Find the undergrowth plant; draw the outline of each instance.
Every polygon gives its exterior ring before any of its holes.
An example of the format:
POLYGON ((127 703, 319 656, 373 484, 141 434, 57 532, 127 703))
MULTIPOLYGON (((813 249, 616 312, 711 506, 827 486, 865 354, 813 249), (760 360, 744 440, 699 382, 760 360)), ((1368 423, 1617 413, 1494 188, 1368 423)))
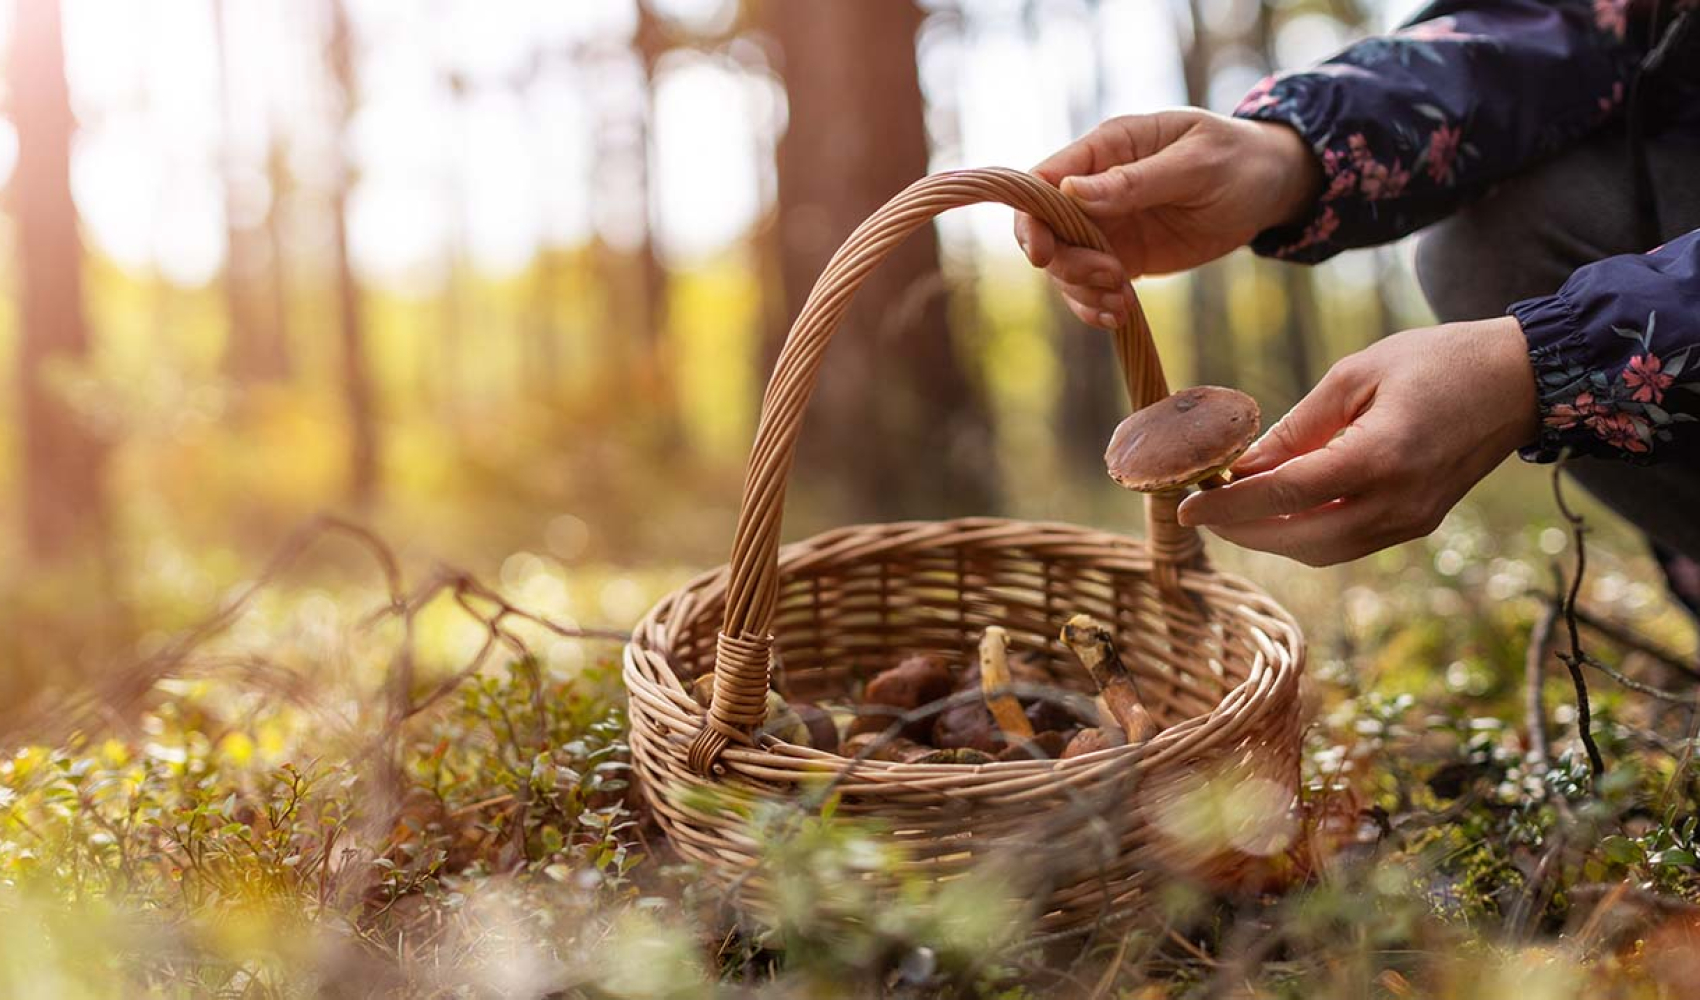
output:
MULTIPOLYGON (((349 641, 349 669, 320 675, 305 691, 222 646, 237 612, 183 646, 119 710, 65 713, 0 759, 0 994, 23 997, 788 997, 853 996, 1437 998, 1684 997, 1700 971, 1700 784, 1691 707, 1649 704, 1632 690, 1595 685, 1593 730, 1608 769, 1597 775, 1572 735, 1568 678, 1535 674, 1539 741, 1521 711, 1529 696, 1524 658, 1543 606, 1537 598, 1484 599, 1482 581, 1422 574, 1315 644, 1300 820, 1269 883, 1235 888, 1169 879, 1153 887, 1150 920, 1084 937, 1049 939, 1033 933, 1032 858, 1016 857, 941 886, 902 877, 901 856, 877 828, 842 818, 832 797, 741 813, 780 903, 764 920, 734 911, 725 892, 657 838, 631 772, 618 667, 598 635, 569 669, 532 654, 532 639, 570 631, 517 608, 462 574, 439 572, 410 590, 394 575, 356 631, 384 621, 383 641, 349 641), (448 633, 435 614, 468 621, 472 659, 455 664, 418 637, 448 633)), ((1610 669, 1671 686, 1650 657, 1596 642, 1610 669)), ((282 622, 290 603, 281 589, 266 613, 282 622)))

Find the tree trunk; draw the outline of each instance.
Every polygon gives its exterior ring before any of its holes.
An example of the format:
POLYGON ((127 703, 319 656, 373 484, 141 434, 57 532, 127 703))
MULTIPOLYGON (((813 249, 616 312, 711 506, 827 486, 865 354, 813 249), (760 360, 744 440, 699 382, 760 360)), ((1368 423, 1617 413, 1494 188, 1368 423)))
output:
MULTIPOLYGON (((1103 476, 1105 446, 1116 425, 1125 417, 1130 404, 1124 389, 1110 373, 1120 371, 1114 360, 1114 348, 1107 332, 1084 324, 1068 309, 1061 295, 1051 292, 1048 298, 1057 340, 1056 351, 1062 371, 1056 408, 1059 450, 1068 467, 1080 476, 1103 476)), ((1070 130, 1075 137, 1087 133, 1104 116, 1107 60, 1101 47, 1086 56, 1092 60, 1093 92, 1088 100, 1076 102, 1070 110, 1070 130)), ((1102 39, 1098 22, 1101 12, 1101 0, 1087 0, 1084 11, 1094 38, 1102 39)), ((1042 15, 1037 4, 1028 3, 1028 18, 1031 23, 1042 15)))
POLYGON ((1314 361, 1313 343, 1320 333, 1320 312, 1312 273, 1309 267, 1266 263, 1265 267, 1278 267, 1285 306, 1283 327, 1276 346, 1280 355, 1278 368, 1285 373, 1283 390, 1288 397, 1282 402, 1287 406, 1294 404, 1310 391, 1317 377, 1314 361))
POLYGON ((558 305, 565 295, 563 251, 545 241, 540 244, 533 264, 528 287, 530 301, 521 355, 524 361, 524 390, 537 399, 551 401, 560 389, 563 365, 561 339, 562 335, 558 305))
POLYGON ((69 182, 70 148, 74 125, 64 67, 60 5, 56 0, 20 0, 14 5, 9 83, 18 147, 10 198, 17 224, 20 437, 22 442, 23 518, 27 552, 39 562, 106 554, 107 508, 105 489, 106 447, 52 385, 55 374, 86 359, 91 341, 82 299, 82 246, 69 182))
POLYGON ((327 52, 337 97, 337 169, 332 191, 333 261, 336 277, 336 311, 341 352, 344 397, 349 425, 350 442, 348 500, 358 509, 369 509, 378 492, 380 461, 375 409, 375 395, 366 352, 361 309, 361 292, 351 261, 347 227, 348 197, 354 181, 349 145, 349 127, 357 98, 352 32, 344 0, 329 0, 330 34, 327 52))
POLYGON ((648 412, 652 446, 669 455, 682 449, 685 440, 680 422, 675 374, 669 348, 670 302, 670 277, 660 258, 655 232, 656 181, 653 161, 654 95, 660 63, 672 45, 666 28, 648 0, 638 0, 638 19, 633 41, 643 72, 643 103, 634 121, 632 163, 639 175, 633 187, 644 224, 643 236, 629 265, 636 267, 636 293, 631 299, 633 326, 638 334, 627 353, 631 365, 628 376, 648 412))
MULTIPOLYGON (((865 282, 833 346, 798 448, 797 476, 807 488, 840 502, 849 516, 891 517, 906 513, 991 510, 997 495, 989 420, 980 389, 968 375, 953 346, 935 230, 928 226, 910 237, 865 282)), ((928 170, 929 149, 916 61, 916 35, 924 16, 913 0, 769 0, 764 12, 775 40, 789 105, 788 128, 778 147, 778 243, 786 319, 795 318, 833 251, 868 214, 928 170)), ((775 355, 780 331, 771 331, 766 354, 775 355)))
MULTIPOLYGON (((288 375, 289 365, 279 311, 267 284, 278 272, 267 267, 267 257, 272 251, 268 226, 245 225, 241 219, 242 207, 235 132, 237 116, 230 80, 231 53, 227 27, 228 0, 214 0, 212 7, 218 68, 221 121, 224 131, 220 146, 220 162, 224 199, 226 254, 223 284, 230 326, 226 346, 226 371, 238 382, 258 382, 282 379, 288 375)), ((267 219, 276 213, 277 193, 274 189, 267 219)))
MULTIPOLYGON (((1189 278, 1189 330, 1193 356, 1193 379, 1196 383, 1231 386, 1238 384, 1232 328, 1227 309, 1227 276, 1225 262, 1217 261, 1193 269, 1189 278)), ((1214 49, 1200 0, 1188 0, 1192 37, 1181 53, 1187 104, 1199 107, 1207 107, 1214 49)))
MULTIPOLYGON (((1320 312, 1311 268, 1267 261, 1258 261, 1259 268, 1278 268, 1285 306, 1283 326, 1274 346, 1278 354, 1276 369, 1285 375, 1283 408, 1289 407, 1308 393, 1316 377, 1313 346, 1320 337, 1320 312)), ((1274 72, 1274 45, 1277 27, 1275 10, 1269 2, 1259 3, 1255 27, 1255 50, 1258 54, 1262 73, 1274 72)))
POLYGON ((270 195, 264 225, 270 272, 269 284, 271 316, 270 327, 275 333, 277 378, 287 378, 293 371, 293 360, 289 348, 290 274, 284 216, 285 206, 289 203, 294 181, 290 173, 285 146, 280 137, 274 134, 267 147, 266 168, 270 195))

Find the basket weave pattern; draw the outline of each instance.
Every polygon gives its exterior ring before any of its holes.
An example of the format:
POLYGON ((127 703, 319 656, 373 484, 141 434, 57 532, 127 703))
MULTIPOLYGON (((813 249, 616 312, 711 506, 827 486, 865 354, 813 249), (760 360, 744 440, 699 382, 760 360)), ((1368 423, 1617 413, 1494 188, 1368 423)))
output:
MULTIPOLYGON (((765 800, 814 802, 828 788, 839 796, 838 816, 875 819, 902 850, 904 873, 946 878, 997 857, 1020 856, 1034 915, 1041 931, 1067 931, 1137 910, 1147 883, 1165 873, 1227 879, 1270 847, 1256 829, 1209 842, 1187 837, 1187 799, 1206 775, 1240 789, 1253 780, 1285 810, 1296 791, 1299 740, 1297 694, 1304 640, 1288 614, 1255 586, 1205 567, 1197 535, 1173 520, 1180 493, 1148 497, 1146 541, 1069 525, 983 518, 852 526, 779 547, 780 518, 798 430, 828 342, 859 282, 899 240, 946 209, 982 201, 1000 201, 1044 219, 1068 243, 1104 248, 1103 238, 1070 200, 1036 177, 1006 169, 936 174, 910 187, 861 225, 830 262, 790 332, 765 395, 730 562, 664 598, 639 624, 624 659, 636 775, 673 845, 757 914, 770 910, 769 884, 739 810, 711 804, 765 800), (1056 637, 1062 623, 1078 612, 1109 622, 1162 733, 1149 742, 1064 760, 1003 761, 981 765, 925 765, 854 759, 752 735, 762 724, 770 682, 788 698, 845 700, 866 679, 909 653, 937 653, 966 664, 989 624, 1008 629, 1012 651, 1073 664, 1056 637), (689 692, 692 677, 715 674, 713 704, 706 714, 689 692)), ((1137 307, 1115 338, 1122 374, 1136 408, 1168 394, 1148 327, 1137 307)), ((1086 694, 1091 682, 1076 664, 1067 675, 1086 694)))

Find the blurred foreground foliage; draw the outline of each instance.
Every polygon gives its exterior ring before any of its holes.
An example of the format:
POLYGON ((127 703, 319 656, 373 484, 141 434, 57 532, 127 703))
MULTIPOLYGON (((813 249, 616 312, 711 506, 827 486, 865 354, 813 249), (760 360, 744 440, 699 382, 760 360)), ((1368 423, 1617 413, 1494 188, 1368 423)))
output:
MULTIPOLYGON (((619 671, 608 642, 564 636, 576 623, 527 618, 522 603, 571 608, 598 594, 605 611, 628 610, 672 579, 563 580, 541 560, 510 560, 492 591, 444 569, 385 595, 340 574, 336 589, 275 580, 143 686, 126 710, 50 716, 0 764, 0 993, 30 997, 441 996, 446 997, 923 996, 1623 998, 1687 997, 1700 972, 1700 788, 1692 706, 1662 704, 1594 678, 1595 732, 1611 766, 1594 784, 1574 739, 1573 689, 1555 665, 1541 689, 1553 751, 1544 762, 1521 724, 1524 660, 1555 538, 1536 529, 1509 541, 1489 533, 1464 510, 1432 540, 1369 568, 1375 589, 1338 578, 1336 625, 1314 627, 1304 821, 1290 849, 1309 876, 1296 890, 1269 896, 1170 883, 1158 892, 1158 919, 1133 932, 1034 941, 998 872, 876 899, 860 877, 898 862, 869 831, 824 814, 750 817, 784 901, 773 927, 736 923, 711 885, 667 852, 629 783, 619 671)), ((1677 644, 1684 625, 1645 588, 1647 561, 1594 553, 1589 606, 1677 644)), ((1637 679, 1677 688, 1653 660, 1590 638, 1592 653, 1637 679)))

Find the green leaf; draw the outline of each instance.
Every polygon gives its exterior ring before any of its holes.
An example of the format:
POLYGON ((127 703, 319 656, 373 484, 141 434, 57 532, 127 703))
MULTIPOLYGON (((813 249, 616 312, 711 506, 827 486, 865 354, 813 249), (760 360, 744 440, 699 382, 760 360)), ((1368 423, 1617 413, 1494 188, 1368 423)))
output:
POLYGON ((1616 864, 1625 865, 1636 864, 1645 860, 1645 851, 1639 843, 1629 838, 1617 834, 1603 839, 1599 846, 1602 853, 1608 860, 1616 864))
POLYGON ((1697 863, 1697 858, 1693 851, 1683 848, 1677 848, 1673 847, 1662 850, 1651 856, 1648 860, 1655 865, 1676 865, 1688 867, 1694 867, 1697 863))

